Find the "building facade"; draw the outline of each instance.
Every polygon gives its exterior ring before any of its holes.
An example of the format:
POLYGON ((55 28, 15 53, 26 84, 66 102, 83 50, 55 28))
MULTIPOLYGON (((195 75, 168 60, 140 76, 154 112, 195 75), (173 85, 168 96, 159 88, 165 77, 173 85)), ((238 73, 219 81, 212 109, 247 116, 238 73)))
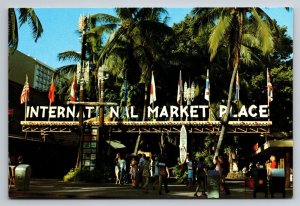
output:
POLYGON ((9 80, 19 84, 24 85, 24 84, 26 80, 26 75, 28 76, 28 80, 30 87, 42 92, 44 92, 48 91, 51 80, 54 73, 55 72, 53 68, 43 63, 35 58, 29 56, 17 50, 14 53, 9 55, 9 60, 8 58, 9 66, 9 80))

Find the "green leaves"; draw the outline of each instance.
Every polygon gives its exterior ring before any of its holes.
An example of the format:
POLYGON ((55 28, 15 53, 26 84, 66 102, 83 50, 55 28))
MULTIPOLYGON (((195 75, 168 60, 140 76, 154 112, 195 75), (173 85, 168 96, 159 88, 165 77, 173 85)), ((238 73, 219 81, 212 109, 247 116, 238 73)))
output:
POLYGON ((222 40, 224 40, 225 36, 229 29, 231 25, 231 22, 232 20, 230 16, 220 16, 219 21, 216 26, 212 29, 212 33, 211 34, 208 42, 209 44, 209 50, 211 54, 210 57, 211 62, 214 58, 217 52, 217 50, 220 45, 222 40))
POLYGON ((269 25, 262 20, 259 16, 255 8, 253 8, 251 13, 256 21, 257 25, 256 30, 257 30, 256 34, 260 40, 260 48, 263 54, 264 55, 271 52, 274 46, 273 42, 273 38, 271 30, 269 25))
MULTIPOLYGON (((18 19, 20 23, 20 28, 24 23, 28 23, 31 28, 32 35, 35 41, 36 42, 41 36, 43 32, 43 28, 41 23, 35 12, 32 8, 20 8, 19 10, 18 8, 19 14, 19 15, 18 19)), ((13 51, 17 49, 18 45, 18 24, 15 9, 11 8, 9 10, 9 20, 8 22, 9 26, 9 30, 8 45, 12 50, 13 51)))

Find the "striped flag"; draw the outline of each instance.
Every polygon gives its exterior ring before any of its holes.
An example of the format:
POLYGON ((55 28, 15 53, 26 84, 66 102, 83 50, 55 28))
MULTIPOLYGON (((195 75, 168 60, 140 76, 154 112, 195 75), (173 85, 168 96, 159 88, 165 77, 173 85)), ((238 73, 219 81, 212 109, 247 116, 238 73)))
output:
POLYGON ((76 100, 76 90, 77 86, 76 77, 76 73, 74 73, 73 81, 71 86, 70 97, 70 101, 75 102, 76 100))
POLYGON ((238 101, 239 101, 239 89, 240 91, 239 82, 239 77, 238 72, 237 70, 236 77, 236 87, 235 100, 238 101))
POLYGON ((53 75, 52 78, 51 84, 49 89, 48 98, 50 102, 51 105, 54 101, 55 99, 54 90, 55 92, 55 87, 53 79, 53 75))
POLYGON ((151 82, 150 89, 150 104, 154 103, 156 100, 156 91, 154 78, 153 71, 152 72, 151 82))
POLYGON ((29 101, 29 88, 28 77, 26 74, 26 81, 23 88, 20 98, 20 104, 22 104, 28 101, 29 101))
POLYGON ((209 76, 209 71, 207 68, 207 74, 206 83, 205 92, 204 99, 207 99, 205 100, 210 101, 210 91, 209 76))
POLYGON ((181 105, 182 103, 182 97, 183 91, 182 80, 181 69, 180 71, 178 84, 177 99, 177 103, 181 105))
POLYGON ((268 103, 272 102, 273 100, 273 88, 271 82, 271 80, 268 68, 267 69, 267 87, 268 99, 268 103))

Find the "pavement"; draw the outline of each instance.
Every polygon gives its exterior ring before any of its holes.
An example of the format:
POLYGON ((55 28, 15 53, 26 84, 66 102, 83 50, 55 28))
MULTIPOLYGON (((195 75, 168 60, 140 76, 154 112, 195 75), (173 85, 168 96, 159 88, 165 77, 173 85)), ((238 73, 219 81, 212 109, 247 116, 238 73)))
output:
MULTIPOLYGON (((75 182, 63 182, 62 180, 54 179, 31 179, 30 181, 29 190, 25 191, 16 189, 14 185, 10 186, 8 193, 10 199, 200 199, 208 199, 204 196, 194 197, 195 187, 187 187, 186 185, 173 183, 169 184, 169 188, 170 192, 166 194, 163 190, 160 196, 157 189, 153 190, 151 182, 150 184, 148 192, 140 188, 132 188, 130 184, 118 185, 111 183, 97 183, 75 182)), ((219 199, 253 199, 253 189, 245 187, 244 181, 227 181, 227 184, 230 190, 230 194, 226 194, 220 193, 219 199)), ((293 194, 293 188, 286 188, 286 195, 284 199, 292 198, 293 194)), ((264 193, 257 193, 256 198, 259 199, 265 199, 264 193)), ((283 198, 281 193, 275 193, 273 198, 279 199, 283 198)), ((270 193, 266 199, 271 199, 270 193)), ((200 191, 197 195, 201 195, 200 191)))

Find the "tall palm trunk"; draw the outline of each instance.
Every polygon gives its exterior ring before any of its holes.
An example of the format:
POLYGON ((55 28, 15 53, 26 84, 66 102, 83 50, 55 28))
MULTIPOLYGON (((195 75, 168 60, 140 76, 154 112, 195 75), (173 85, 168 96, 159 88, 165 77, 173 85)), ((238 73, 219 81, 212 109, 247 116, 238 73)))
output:
POLYGON ((241 11, 237 11, 236 16, 237 27, 234 31, 233 44, 233 48, 231 58, 232 65, 233 67, 233 71, 230 83, 228 95, 226 112, 224 117, 222 121, 221 133, 220 134, 217 145, 214 157, 214 161, 219 154, 224 137, 226 129, 226 127, 228 124, 229 116, 230 112, 232 95, 235 79, 239 64, 240 56, 240 51, 242 35, 243 18, 243 14, 241 11))
MULTIPOLYGON (((148 88, 146 82, 145 84, 145 96, 144 101, 143 114, 142 121, 145 121, 146 113, 147 105, 147 101, 148 97, 147 96, 148 92, 148 88)), ((138 151, 139 145, 141 140, 141 136, 142 134, 143 133, 139 132, 138 137, 136 141, 135 149, 134 150, 134 154, 136 155, 138 151)))

